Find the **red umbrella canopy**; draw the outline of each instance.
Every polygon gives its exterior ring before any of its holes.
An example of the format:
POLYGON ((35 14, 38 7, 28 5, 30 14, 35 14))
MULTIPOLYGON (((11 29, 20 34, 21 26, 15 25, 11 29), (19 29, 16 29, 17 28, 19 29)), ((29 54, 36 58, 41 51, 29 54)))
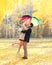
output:
POLYGON ((23 22, 27 22, 25 21, 30 22, 32 17, 29 15, 26 15, 22 16, 21 21, 23 22))

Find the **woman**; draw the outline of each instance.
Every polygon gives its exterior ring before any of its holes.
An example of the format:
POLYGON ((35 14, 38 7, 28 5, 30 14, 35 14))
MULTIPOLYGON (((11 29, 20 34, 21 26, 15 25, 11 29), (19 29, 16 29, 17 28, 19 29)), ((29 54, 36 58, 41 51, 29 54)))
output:
MULTIPOLYGON (((23 23, 22 27, 22 31, 28 30, 29 28, 29 26, 31 22, 31 16, 27 15, 23 15, 25 16, 22 16, 21 20, 23 23)), ((21 48, 24 44, 24 40, 25 36, 26 33, 21 32, 20 35, 19 39, 20 41, 18 48, 18 52, 16 53, 19 53, 21 48)))

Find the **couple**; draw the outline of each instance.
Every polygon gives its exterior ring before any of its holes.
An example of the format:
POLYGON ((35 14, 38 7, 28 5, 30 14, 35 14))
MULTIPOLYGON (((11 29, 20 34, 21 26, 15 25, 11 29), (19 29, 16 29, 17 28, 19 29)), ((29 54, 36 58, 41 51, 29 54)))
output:
POLYGON ((24 53, 24 57, 21 58, 25 59, 29 58, 26 56, 28 56, 27 51, 27 43, 29 42, 31 33, 32 31, 33 24, 32 23, 28 23, 27 20, 24 24, 23 22, 23 25, 20 36, 19 41, 20 39, 19 47, 18 48, 18 52, 16 53, 19 53, 22 45, 23 47, 24 53))

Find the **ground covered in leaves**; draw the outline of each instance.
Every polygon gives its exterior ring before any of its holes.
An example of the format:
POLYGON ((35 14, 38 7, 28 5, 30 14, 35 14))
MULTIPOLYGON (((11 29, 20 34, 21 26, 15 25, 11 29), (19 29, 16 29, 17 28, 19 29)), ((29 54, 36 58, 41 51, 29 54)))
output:
POLYGON ((23 54, 23 47, 21 50, 20 54, 17 54, 17 51, 18 47, 17 49, 19 41, 14 39, 15 40, 11 39, 13 40, 9 39, 10 40, 4 39, 6 40, 2 39, 0 41, 0 65, 52 65, 52 39, 48 40, 50 39, 34 39, 36 40, 32 39, 28 45, 28 59, 24 60, 23 58, 22 60, 23 54), (12 43, 16 43, 18 43, 13 46, 12 43), (37 42, 37 40, 38 40, 38 41, 37 42))

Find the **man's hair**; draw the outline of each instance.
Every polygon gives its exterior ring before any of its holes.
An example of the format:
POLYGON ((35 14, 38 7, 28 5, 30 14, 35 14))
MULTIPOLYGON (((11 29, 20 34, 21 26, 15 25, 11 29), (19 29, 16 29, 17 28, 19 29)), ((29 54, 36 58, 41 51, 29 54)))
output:
POLYGON ((31 22, 30 27, 33 27, 33 23, 32 24, 31 22))

